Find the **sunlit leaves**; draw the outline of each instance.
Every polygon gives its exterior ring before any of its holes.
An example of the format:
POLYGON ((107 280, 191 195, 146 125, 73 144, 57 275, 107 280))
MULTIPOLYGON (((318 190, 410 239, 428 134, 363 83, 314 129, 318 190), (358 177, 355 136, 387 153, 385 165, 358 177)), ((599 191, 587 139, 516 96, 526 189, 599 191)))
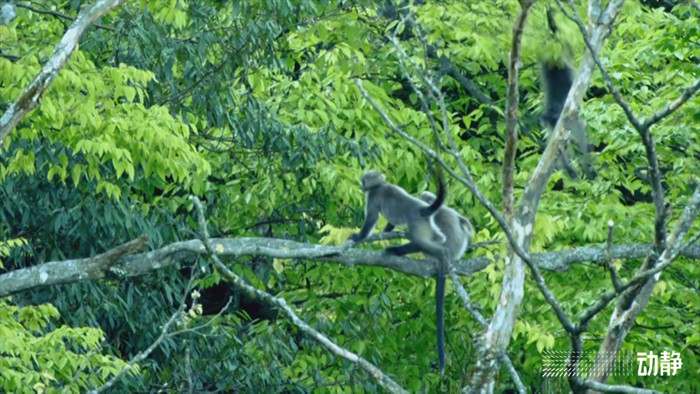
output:
MULTIPOLYGON (((58 141, 71 148, 78 162, 63 160, 46 168, 49 180, 57 174, 63 181, 70 172, 73 185, 78 185, 81 177, 100 181, 97 188, 114 197, 119 196, 119 187, 101 178, 102 166, 109 162, 115 171, 116 179, 126 176, 132 181, 140 166, 146 176, 154 174, 162 179, 172 176, 174 181, 196 190, 202 190, 204 177, 210 172, 210 165, 188 144, 190 129, 172 117, 167 110, 160 107, 145 108, 142 103, 146 95, 144 88, 153 78, 153 73, 122 65, 116 68, 107 67, 99 71, 78 51, 67 68, 61 72, 39 108, 30 119, 31 129, 24 129, 23 138, 46 138, 50 141, 58 141)), ((33 154, 17 150, 0 176, 19 171, 33 174, 33 154)), ((26 64, 3 62, 4 78, 8 82, 17 80, 17 76, 26 69, 26 64)), ((10 98, 15 89, 8 88, 13 84, 7 82, 0 91, 0 95, 10 98)))
MULTIPOLYGON (((0 300, 0 335, 3 339, 0 343, 0 368, 3 372, 0 376, 0 389, 9 392, 25 392, 28 388, 40 386, 46 388, 61 387, 68 392, 83 392, 100 384, 123 369, 126 363, 113 356, 101 354, 101 344, 104 339, 102 331, 96 328, 72 328, 65 326, 51 328, 50 323, 59 317, 58 309, 48 304, 33 306, 18 307, 0 300)), ((132 373, 138 372, 138 367, 132 373)))
POLYGON ((22 246, 27 244, 27 240, 23 238, 16 238, 14 239, 0 240, 0 269, 4 269, 4 266, 2 262, 2 258, 9 255, 10 251, 15 248, 19 248, 22 246))
MULTIPOLYGON (((384 16, 374 2, 355 3, 306 1, 200 2, 146 0, 128 5, 104 22, 117 31, 92 30, 41 101, 6 142, 0 163, 4 209, 0 221, 13 224, 6 236, 31 234, 27 244, 11 251, 11 269, 55 257, 91 256, 131 236, 146 232, 156 245, 191 236, 192 217, 185 196, 193 191, 206 199, 212 234, 227 236, 273 236, 333 244, 343 242, 361 223, 364 196, 357 183, 364 168, 378 168, 411 193, 435 188, 427 160, 419 150, 395 134, 361 94, 353 82, 357 78, 390 119, 411 136, 437 149, 431 122, 411 84, 428 93, 420 72, 426 72, 445 94, 445 119, 437 97, 426 104, 441 133, 444 121, 479 188, 499 206, 507 59, 517 2, 406 2, 421 30, 384 16), (421 40, 450 62, 494 103, 495 110, 482 103, 444 70, 421 40), (386 38, 395 32, 409 59, 400 64, 396 49, 386 38)), ((434 391, 434 282, 379 269, 294 260, 237 261, 230 263, 252 283, 287 297, 309 322, 394 375, 411 391, 434 391)), ((609 220, 615 221, 615 243, 650 242, 654 220, 643 145, 619 108, 597 79, 582 108, 599 177, 594 181, 572 181, 558 170, 543 196, 533 233, 531 251, 551 251, 604 243, 609 220)), ((197 370, 197 384, 216 381, 221 392, 244 386, 272 392, 349 387, 370 392, 378 389, 364 373, 328 354, 279 319, 252 323, 241 308, 223 318, 225 331, 183 344, 173 341, 163 346, 163 357, 154 356, 152 379, 184 388, 185 365, 197 370), (193 353, 188 363, 182 362, 185 347, 193 353)), ((697 18, 648 10, 629 2, 600 58, 635 113, 646 116, 669 104, 697 72, 692 56, 698 33, 697 18)), ((146 292, 131 280, 91 288, 91 300, 84 299, 85 288, 69 287, 51 300, 62 310, 79 310, 69 317, 87 326, 99 321, 125 354, 143 349, 160 322, 160 312, 177 304, 179 272, 171 271, 149 282, 167 286, 146 292)), ((535 120, 542 105, 536 64, 543 55, 561 55, 570 43, 577 62, 583 49, 575 26, 560 15, 562 43, 552 39, 546 27, 545 4, 536 4, 524 36, 519 118, 532 134, 522 133, 517 152, 516 197, 520 196, 542 154, 536 139, 547 139, 535 120)), ((15 28, 0 26, 3 55, 22 55, 16 63, 0 56, 0 102, 11 102, 37 73, 65 26, 57 20, 23 10, 15 28)), ((697 99, 652 130, 660 159, 673 223, 698 170, 697 99)), ((460 183, 448 181, 448 203, 473 221, 478 241, 501 240, 475 252, 497 262, 463 282, 487 315, 499 301, 506 243, 496 222, 460 183)), ((561 348, 567 339, 531 281, 526 281, 526 299, 511 349, 522 351, 515 360, 520 370, 536 371, 539 352, 561 348)), ((587 265, 576 265, 567 273, 547 273, 547 281, 567 311, 578 312, 610 286, 607 273, 587 265)), ((676 275, 663 281, 650 306, 665 313, 643 317, 650 326, 678 326, 696 296, 676 275)), ((452 365, 470 366, 471 335, 481 330, 448 292, 447 307, 452 365)), ((67 357, 46 362, 52 372, 40 381, 47 386, 70 372, 75 359, 67 357)), ((660 334, 657 340, 638 329, 629 338, 646 346, 667 343, 671 335, 660 334)), ((49 310, 21 315, 31 330, 43 330, 49 310)), ((691 345, 700 341, 684 323, 673 333, 691 345)), ((101 336, 75 332, 84 348, 95 346, 101 336)), ((629 277, 638 262, 615 262, 621 277, 629 277)), ((15 318, 0 306, 0 338, 12 336, 1 323, 15 318)), ((216 272, 200 283, 207 288, 221 283, 216 272)), ((103 366, 88 379, 105 378, 113 369, 103 366)), ((605 318, 592 322, 592 332, 602 332, 605 318)), ((58 328, 53 344, 70 335, 58 328)), ((684 265, 688 278, 698 276, 691 266, 684 265)))
POLYGON ((183 28, 187 23, 187 17, 186 12, 175 7, 159 7, 159 11, 155 13, 155 19, 161 21, 167 24, 170 24, 177 28, 183 28))
POLYGON ((6 167, 0 165, 0 176, 4 178, 5 175, 12 174, 22 172, 29 174, 33 174, 35 172, 34 159, 34 153, 30 152, 20 149, 19 149, 14 152, 14 155, 6 167))

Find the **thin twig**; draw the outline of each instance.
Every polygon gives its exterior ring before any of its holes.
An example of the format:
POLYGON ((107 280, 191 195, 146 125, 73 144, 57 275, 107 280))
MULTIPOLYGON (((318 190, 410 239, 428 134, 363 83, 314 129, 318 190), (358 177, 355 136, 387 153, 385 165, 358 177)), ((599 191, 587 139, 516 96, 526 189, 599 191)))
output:
MULTIPOLYGON (((187 305, 185 301, 187 295, 192 290, 193 278, 191 277, 187 287, 187 291, 183 295, 181 303, 176 312, 172 314, 161 330, 159 337, 147 348, 139 353, 118 373, 108 381, 98 388, 88 392, 91 394, 95 394, 103 392, 109 389, 121 379, 126 374, 133 369, 136 365, 147 357, 164 341, 168 339, 185 333, 196 332, 208 326, 226 310, 232 301, 231 297, 225 306, 215 315, 208 319, 206 323, 190 328, 186 328, 171 332, 169 331, 170 327, 173 323, 183 322, 187 314, 185 311, 187 305)), ((194 309, 198 297, 192 297, 192 304, 189 309, 194 309)))
MULTIPOLYGON (((19 8, 23 8, 39 14, 51 15, 66 20, 73 21, 76 19, 69 15, 58 12, 52 10, 44 9, 39 9, 26 4, 19 3, 15 5, 19 8)), ((95 27, 101 29, 113 32, 116 30, 111 27, 98 24, 94 24, 95 27)))
POLYGON ((617 272, 613 264, 611 254, 612 249, 613 245, 614 227, 614 221, 610 220, 608 223, 608 235, 607 239, 606 260, 606 266, 611 276, 611 280, 616 291, 620 294, 621 283, 617 272))
POLYGON ((225 266, 218 257, 214 247, 211 243, 206 224, 202 202, 195 196, 191 196, 190 200, 194 202, 197 210, 201 241, 217 269, 225 279, 246 292, 276 306, 288 317, 295 326, 318 342, 334 354, 356 364, 371 376, 376 379, 380 386, 392 393, 409 393, 377 367, 362 357, 336 344, 327 337, 304 322, 288 305, 285 299, 273 296, 248 284, 239 276, 225 266))

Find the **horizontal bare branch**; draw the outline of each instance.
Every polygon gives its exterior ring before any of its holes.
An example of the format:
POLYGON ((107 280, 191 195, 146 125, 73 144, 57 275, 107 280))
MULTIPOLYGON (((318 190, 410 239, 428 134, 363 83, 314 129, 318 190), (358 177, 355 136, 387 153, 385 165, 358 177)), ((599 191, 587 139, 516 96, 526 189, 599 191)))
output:
MULTIPOLYGON (((16 270, 0 275, 0 297, 37 287, 79 282, 99 279, 109 275, 130 277, 143 275, 207 253, 200 240, 189 240, 170 244, 156 250, 138 254, 124 255, 114 261, 111 251, 95 257, 48 262, 31 267, 16 270)), ((221 246, 219 256, 231 258, 246 256, 265 256, 277 258, 298 258, 324 262, 338 263, 350 266, 377 266, 389 268, 407 274, 428 278, 435 275, 434 265, 423 260, 405 257, 389 256, 375 250, 350 248, 345 244, 338 246, 315 245, 271 238, 216 238, 211 241, 221 246)), ((653 252, 653 246, 649 244, 635 244, 611 247, 589 247, 531 255, 532 260, 543 270, 563 272, 567 270, 571 264, 585 262, 604 264, 607 259, 624 259, 643 258, 653 252)), ((475 257, 456 261, 453 266, 459 275, 472 275, 488 266, 492 261, 485 257, 475 257)), ((700 258, 700 246, 692 245, 682 250, 679 255, 691 258, 700 258)))
POLYGON ((15 293, 30 288, 92 280, 105 277, 115 263, 126 255, 138 251, 147 245, 148 239, 145 235, 101 254, 88 258, 50 262, 23 269, 16 270, 0 275, 0 297, 15 293))
POLYGON ((640 394, 657 394, 661 392, 653 390, 620 385, 610 385, 601 383, 591 380, 586 380, 581 382, 582 386, 602 392, 613 393, 640 394))

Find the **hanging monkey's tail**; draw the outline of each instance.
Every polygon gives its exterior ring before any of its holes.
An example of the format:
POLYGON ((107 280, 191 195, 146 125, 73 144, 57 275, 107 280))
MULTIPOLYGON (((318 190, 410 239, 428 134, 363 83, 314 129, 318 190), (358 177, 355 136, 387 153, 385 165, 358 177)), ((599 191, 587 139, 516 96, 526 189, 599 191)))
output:
POLYGON ((437 327, 437 337, 438 357, 440 373, 442 375, 444 374, 445 366, 444 331, 444 312, 445 294, 446 276, 444 270, 438 269, 436 280, 436 293, 437 327))

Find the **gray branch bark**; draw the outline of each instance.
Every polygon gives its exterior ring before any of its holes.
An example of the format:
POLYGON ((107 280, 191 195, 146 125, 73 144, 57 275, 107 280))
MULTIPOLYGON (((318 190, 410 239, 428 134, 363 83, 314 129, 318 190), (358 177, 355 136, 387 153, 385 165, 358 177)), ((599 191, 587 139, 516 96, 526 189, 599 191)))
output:
POLYGON ((638 285, 625 290, 619 299, 610 319, 607 332, 601 344, 598 355, 592 368, 598 368, 591 370, 604 371, 602 373, 583 384, 592 389, 596 387, 589 382, 606 383, 613 359, 608 355, 617 354, 620 350, 623 342, 640 313, 644 310, 661 275, 661 270, 667 268, 678 256, 683 250, 683 241, 700 210, 700 187, 698 187, 682 214, 671 234, 664 243, 668 246, 657 259, 649 259, 639 270, 638 275, 651 274, 654 270, 659 272, 649 276, 646 280, 638 285))
MULTIPOLYGON (((202 243, 197 239, 173 243, 149 252, 132 254, 135 250, 128 251, 116 258, 109 252, 93 257, 48 262, 30 267, 11 271, 0 275, 0 297, 39 287, 100 279, 110 275, 127 277, 140 276, 206 254, 202 243)), ((297 258, 312 259, 316 261, 337 263, 349 266, 381 266, 407 274, 428 278, 435 275, 434 264, 425 261, 406 257, 387 256, 378 251, 348 248, 344 245, 338 246, 314 245, 272 238, 217 238, 212 240, 223 247, 218 256, 230 258, 255 255, 282 258, 297 258)), ((573 264, 587 262, 604 265, 607 259, 634 259, 646 257, 654 249, 652 244, 634 244, 613 247, 609 250, 604 246, 597 248, 589 247, 531 255, 532 259, 542 270, 564 272, 573 264)), ((484 257, 473 257, 452 263, 456 273, 469 276, 486 268, 492 261, 484 257)), ((700 259, 700 247, 694 245, 680 251, 681 256, 700 259)))

